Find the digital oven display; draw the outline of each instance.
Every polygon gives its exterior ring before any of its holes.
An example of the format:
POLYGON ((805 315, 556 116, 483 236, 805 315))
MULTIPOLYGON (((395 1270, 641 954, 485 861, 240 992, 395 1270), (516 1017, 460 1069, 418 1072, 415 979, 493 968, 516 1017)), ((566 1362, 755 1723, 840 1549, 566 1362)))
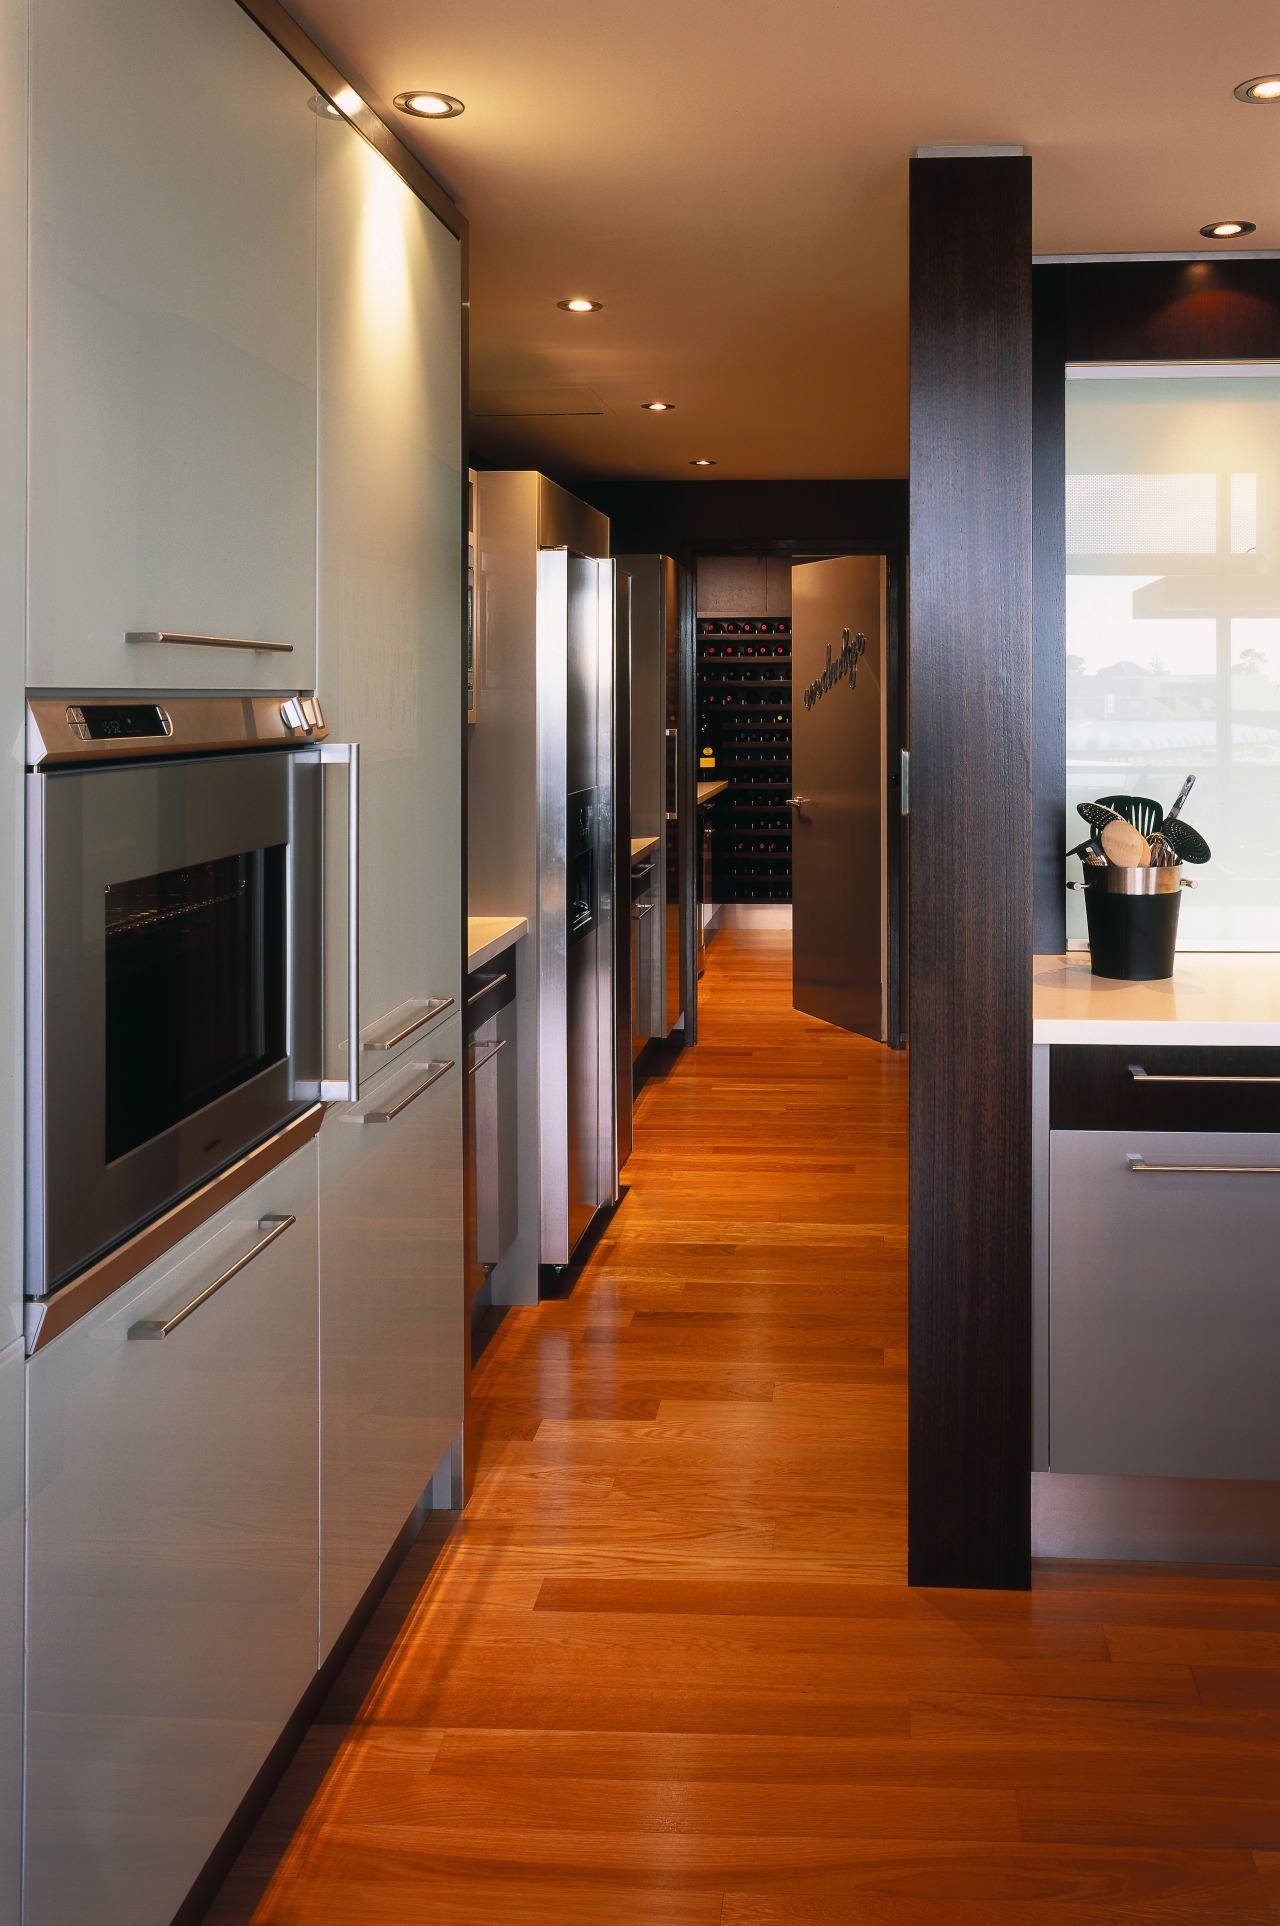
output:
POLYGON ((80 709, 88 738, 97 741, 159 737, 165 736, 166 730, 160 708, 154 704, 143 704, 134 706, 81 704, 80 709))

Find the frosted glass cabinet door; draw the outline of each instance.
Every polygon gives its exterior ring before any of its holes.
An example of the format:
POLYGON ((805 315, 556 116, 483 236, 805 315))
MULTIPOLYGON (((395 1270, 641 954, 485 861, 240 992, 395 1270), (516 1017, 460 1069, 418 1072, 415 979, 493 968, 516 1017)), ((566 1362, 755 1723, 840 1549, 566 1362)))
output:
POLYGON ((31 0, 30 683, 40 687, 311 687, 314 678, 315 350, 314 217, 316 115, 307 110, 313 89, 232 0, 31 0), (292 644, 292 655, 125 644, 125 632, 161 630, 292 644))
POLYGON ((23 1646, 24 1429, 24 1347, 21 1341, 0 1353, 0 1926, 18 1926, 20 1915, 20 1885, 23 1646))
MULTIPOLYGON (((463 487, 459 243, 376 153, 343 122, 318 122, 320 445, 319 685, 332 733, 362 745, 361 1018, 364 1075, 375 1075, 390 1053, 368 1046, 402 1030, 436 998, 460 998, 463 487)), ((419 1049, 422 1032, 403 1038, 403 1049, 419 1049)))
POLYGON ((160 1262, 33 1357, 29 1371, 29 1554, 26 1926, 167 1926, 314 1673, 317 1551, 316 1210, 317 1146, 313 1140, 160 1262), (262 1219, 289 1215, 297 1220, 163 1340, 130 1341, 131 1326, 172 1316, 267 1234, 262 1219))
POLYGON ((416 1051, 377 1080, 360 1104, 330 1111, 321 1132, 321 1659, 327 1655, 462 1423, 464 1387, 461 1131, 461 1024, 457 1016, 431 1037, 430 1056, 416 1051), (425 1088, 440 1062, 453 1066, 425 1088))

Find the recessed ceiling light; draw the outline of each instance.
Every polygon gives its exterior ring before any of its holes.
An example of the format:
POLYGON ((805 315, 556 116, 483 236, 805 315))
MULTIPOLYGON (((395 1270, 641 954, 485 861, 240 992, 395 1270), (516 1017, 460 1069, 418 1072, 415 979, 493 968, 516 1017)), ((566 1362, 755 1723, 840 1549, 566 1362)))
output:
POLYGON ((1206 238, 1229 239, 1256 232, 1256 224, 1250 221, 1226 220, 1204 225, 1200 230, 1200 234, 1206 238))
POLYGON ((603 303, 583 297, 573 297, 559 301, 555 304, 562 310, 574 313, 584 313, 601 311, 603 303))
POLYGON ((394 98, 394 103, 401 111, 414 116, 432 119, 443 119, 456 117, 464 112, 464 104, 455 97, 434 90, 417 89, 397 94, 394 98))
POLYGON ((333 98, 334 104, 343 116, 350 117, 363 107, 363 103, 358 93, 349 86, 344 86, 335 93, 333 98))
POLYGON ((654 412, 673 411, 675 404, 659 400, 641 404, 642 410, 654 412))
POLYGON ((308 105, 313 113, 320 117, 335 119, 343 118, 341 111, 334 103, 322 94, 317 93, 310 98, 308 105))
POLYGON ((1249 104, 1265 104, 1280 101, 1280 75, 1271 74, 1254 78, 1238 85, 1234 90, 1235 97, 1249 104))
POLYGON ((714 460, 706 458, 696 458, 690 462, 690 465, 701 468, 705 468, 717 465, 714 460))

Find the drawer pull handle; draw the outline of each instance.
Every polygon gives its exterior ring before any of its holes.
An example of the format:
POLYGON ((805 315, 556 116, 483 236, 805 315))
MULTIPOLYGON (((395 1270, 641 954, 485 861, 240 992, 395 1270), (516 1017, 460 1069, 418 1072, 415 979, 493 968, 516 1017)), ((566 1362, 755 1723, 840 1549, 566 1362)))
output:
POLYGON ((378 1051, 389 1050, 413 1034, 439 1014, 450 1007, 454 1000, 452 996, 428 998, 425 1010, 407 1024, 391 1033, 364 1041, 363 1048, 368 1051, 378 1051))
POLYGON ((125 632, 126 643, 136 645, 172 645, 219 648, 265 653, 282 653, 293 652, 293 644, 266 640, 191 634, 163 631, 125 632))
POLYGON ((633 921, 640 922, 658 906, 653 902, 633 904, 632 913, 633 921))
POLYGON ((424 1081, 387 1109, 367 1112, 361 1120, 366 1124, 384 1124, 392 1121, 454 1067, 454 1060, 432 1062, 429 1067, 431 1073, 424 1081))
POLYGON ((1255 1174, 1280 1175, 1280 1166, 1201 1164, 1153 1164, 1138 1158, 1130 1158, 1129 1167, 1134 1174, 1255 1174))
POLYGON ((1157 1083, 1194 1084, 1280 1084, 1280 1075, 1220 1075, 1197 1073, 1182 1074, 1148 1073, 1141 1065, 1129 1065, 1131 1080, 1157 1083))
POLYGON ((214 1294, 237 1275, 297 1222, 296 1215, 266 1215, 258 1220, 258 1229, 266 1233, 252 1248, 224 1271, 184 1307, 167 1320, 142 1320, 130 1327, 126 1336, 131 1340, 163 1340, 214 1294))
POLYGON ((468 996, 468 1007, 475 1004, 491 991, 508 982, 508 975, 505 971, 488 979, 475 991, 468 996))
POLYGON ((504 1038, 483 1049, 483 1053, 477 1052, 468 1067, 468 1075, 474 1075, 488 1064, 506 1045, 506 1039, 504 1038))

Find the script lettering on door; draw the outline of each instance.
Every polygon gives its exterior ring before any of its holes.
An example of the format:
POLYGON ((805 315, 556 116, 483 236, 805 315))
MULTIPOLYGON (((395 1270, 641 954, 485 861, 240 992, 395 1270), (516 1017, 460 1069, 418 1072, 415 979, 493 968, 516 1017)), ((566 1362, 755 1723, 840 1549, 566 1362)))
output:
POLYGON ((826 664, 823 672, 804 689, 803 700, 806 709, 812 709, 818 700, 847 677, 850 689, 856 689, 858 662, 867 649, 866 636, 859 632, 851 643, 849 628, 843 628, 842 633, 842 646, 839 656, 833 660, 832 644, 826 645, 826 664))

